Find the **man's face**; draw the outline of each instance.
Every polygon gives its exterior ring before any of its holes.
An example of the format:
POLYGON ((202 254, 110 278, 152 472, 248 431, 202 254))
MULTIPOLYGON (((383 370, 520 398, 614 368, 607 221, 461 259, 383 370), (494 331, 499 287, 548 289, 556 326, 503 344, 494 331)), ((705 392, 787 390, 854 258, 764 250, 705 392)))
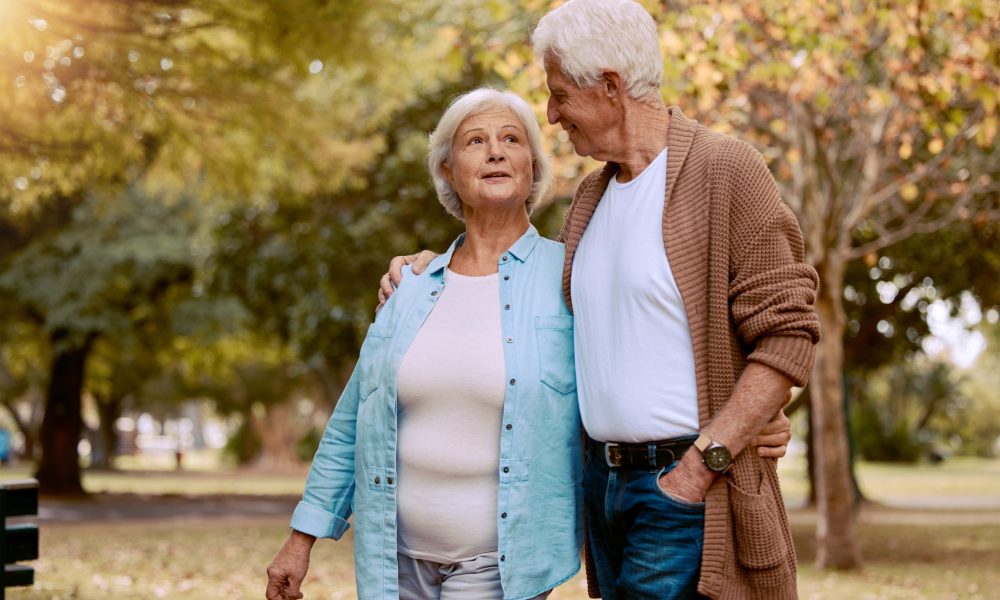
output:
POLYGON ((550 124, 558 124, 567 132, 577 154, 584 156, 593 156, 599 160, 609 149, 609 129, 617 120, 617 116, 605 92, 604 86, 599 84, 589 88, 580 88, 569 78, 563 74, 558 58, 549 55, 545 58, 544 63, 550 95, 547 106, 547 118, 550 124))

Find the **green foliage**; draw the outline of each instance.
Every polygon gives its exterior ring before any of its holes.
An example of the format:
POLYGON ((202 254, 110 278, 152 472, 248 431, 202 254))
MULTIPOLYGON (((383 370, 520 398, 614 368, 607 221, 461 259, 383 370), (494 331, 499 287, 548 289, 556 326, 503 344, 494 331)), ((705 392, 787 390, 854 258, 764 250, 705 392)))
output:
POLYGON ((227 440, 223 450, 224 454, 234 460, 237 465, 245 465, 250 463, 259 456, 262 448, 262 443, 260 437, 249 424, 245 419, 237 429, 227 440))
POLYGON ((306 463, 310 463, 316 453, 323 435, 323 428, 314 427, 307 430, 306 434, 296 443, 296 453, 300 460, 306 463))
POLYGON ((875 256, 851 263, 845 277, 845 304, 847 311, 848 325, 844 340, 846 372, 859 375, 873 371, 891 363, 903 362, 922 349, 922 342, 930 333, 927 321, 928 308, 933 301, 951 301, 953 310, 957 310, 962 293, 971 293, 983 311, 1000 305, 1000 223, 964 221, 940 232, 912 237, 875 256))
POLYGON ((49 333, 67 331, 75 344, 92 333, 124 337, 133 336, 132 343, 145 343, 142 328, 164 314, 164 306, 179 295, 178 288, 190 290, 196 266, 191 243, 198 238, 196 204, 186 201, 169 202, 143 196, 131 191, 113 198, 91 197, 75 210, 70 223, 53 235, 33 240, 0 271, 0 287, 23 313, 49 333))
POLYGON ((995 323, 989 324, 983 323, 979 329, 984 335, 987 346, 974 365, 965 375, 961 384, 962 395, 966 400, 954 420, 951 432, 962 440, 961 453, 994 458, 1000 455, 1000 387, 1000 324, 995 323))
POLYGON ((888 366, 854 383, 859 388, 852 414, 855 445, 859 455, 869 460, 897 462, 914 462, 922 458, 951 454, 961 448, 961 440, 953 436, 961 413, 969 403, 960 390, 961 379, 949 363, 920 360, 888 366))

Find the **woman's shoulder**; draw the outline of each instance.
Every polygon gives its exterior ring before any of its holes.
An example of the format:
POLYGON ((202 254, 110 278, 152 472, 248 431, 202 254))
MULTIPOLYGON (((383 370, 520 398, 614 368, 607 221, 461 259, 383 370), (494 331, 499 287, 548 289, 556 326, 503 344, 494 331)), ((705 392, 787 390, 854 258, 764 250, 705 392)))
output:
POLYGON ((561 258, 565 255, 565 244, 556 240, 545 237, 539 237, 538 245, 539 245, 545 254, 557 256, 561 258))

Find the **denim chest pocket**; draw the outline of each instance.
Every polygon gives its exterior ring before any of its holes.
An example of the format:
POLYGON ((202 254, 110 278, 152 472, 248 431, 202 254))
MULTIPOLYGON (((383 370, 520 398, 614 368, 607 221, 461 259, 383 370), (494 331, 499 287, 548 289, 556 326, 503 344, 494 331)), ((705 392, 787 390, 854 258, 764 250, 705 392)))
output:
POLYGON ((550 316, 536 316, 535 325, 539 356, 539 374, 542 382, 557 392, 564 395, 573 393, 576 389, 573 320, 572 315, 554 315, 550 316))
POLYGON ((358 357, 362 362, 360 374, 360 399, 363 403, 379 386, 379 376, 388 346, 394 330, 394 324, 388 323, 372 323, 369 327, 358 357))

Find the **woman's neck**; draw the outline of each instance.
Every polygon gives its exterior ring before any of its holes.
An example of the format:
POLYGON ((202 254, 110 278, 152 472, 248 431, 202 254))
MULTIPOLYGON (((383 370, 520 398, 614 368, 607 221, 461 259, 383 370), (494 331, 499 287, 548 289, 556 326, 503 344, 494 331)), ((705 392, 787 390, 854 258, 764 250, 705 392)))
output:
POLYGON ((516 213, 496 214, 471 213, 465 206, 466 232, 463 244, 454 252, 449 267, 453 271, 463 275, 474 276, 489 275, 497 272, 500 256, 505 252, 523 235, 530 225, 526 212, 522 209, 516 213))

